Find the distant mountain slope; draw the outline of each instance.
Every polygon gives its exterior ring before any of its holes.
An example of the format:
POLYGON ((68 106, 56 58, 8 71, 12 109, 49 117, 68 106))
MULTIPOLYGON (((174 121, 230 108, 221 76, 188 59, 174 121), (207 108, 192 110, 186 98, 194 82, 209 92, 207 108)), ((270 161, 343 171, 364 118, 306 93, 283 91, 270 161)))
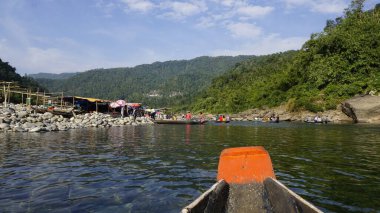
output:
POLYGON ((29 74, 28 76, 34 79, 42 79, 40 78, 47 79, 66 79, 71 77, 79 73, 80 72, 75 72, 77 73, 63 73, 57 74, 49 73, 45 73, 29 74))
POLYGON ((213 78, 225 72, 235 66, 235 64, 255 56, 239 56, 233 57, 229 56, 211 57, 204 56, 189 60, 171 61, 140 65, 132 68, 97 69, 77 74, 67 79, 37 79, 38 82, 43 85, 51 91, 62 91, 66 94, 95 97, 107 99, 126 99, 132 102, 142 102, 151 106, 158 107, 181 105, 190 102, 199 91, 209 86, 213 78))
POLYGON ((367 11, 363 11, 363 1, 353 0, 350 7, 346 9, 343 17, 339 17, 334 20, 328 20, 323 32, 312 35, 299 51, 275 54, 251 59, 243 63, 213 80, 211 86, 200 95, 198 99, 192 103, 193 110, 199 110, 217 113, 224 112, 240 112, 250 108, 271 107, 286 104, 288 110, 293 111, 306 109, 315 112, 333 109, 344 100, 359 94, 379 93, 380 89, 380 4, 376 5, 374 9, 367 11))

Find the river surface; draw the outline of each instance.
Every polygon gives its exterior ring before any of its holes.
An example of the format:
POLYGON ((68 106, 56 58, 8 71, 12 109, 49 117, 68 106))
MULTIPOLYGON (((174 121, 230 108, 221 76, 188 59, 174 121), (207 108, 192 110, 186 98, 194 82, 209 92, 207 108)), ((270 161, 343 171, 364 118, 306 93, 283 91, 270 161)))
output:
POLYGON ((327 125, 292 123, 283 122, 278 124, 246 122, 232 122, 228 124, 211 124, 195 126, 175 125, 130 126, 103 129, 95 128, 43 133, 0 133, 0 212, 177 212, 215 183, 219 154, 225 148, 243 146, 264 146, 271 156, 277 178, 287 186, 322 210, 328 212, 380 212, 380 126, 352 124, 342 125, 327 125))

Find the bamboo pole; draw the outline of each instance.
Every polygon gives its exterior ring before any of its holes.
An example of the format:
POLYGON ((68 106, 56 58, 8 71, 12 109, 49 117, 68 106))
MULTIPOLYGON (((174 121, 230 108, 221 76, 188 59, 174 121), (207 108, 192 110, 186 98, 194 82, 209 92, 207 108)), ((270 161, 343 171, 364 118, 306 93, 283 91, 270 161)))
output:
POLYGON ((38 107, 39 94, 38 96, 39 90, 39 89, 38 87, 36 94, 37 98, 36 96, 36 104, 38 107))
POLYGON ((61 109, 63 106, 63 91, 61 94, 61 109))
POLYGON ((6 86, 4 83, 4 91, 3 89, 4 97, 4 102, 3 103, 5 108, 7 105, 7 95, 6 90, 6 86))
POLYGON ((10 88, 10 84, 12 83, 8 83, 8 104, 10 104, 10 94, 11 96, 10 88))

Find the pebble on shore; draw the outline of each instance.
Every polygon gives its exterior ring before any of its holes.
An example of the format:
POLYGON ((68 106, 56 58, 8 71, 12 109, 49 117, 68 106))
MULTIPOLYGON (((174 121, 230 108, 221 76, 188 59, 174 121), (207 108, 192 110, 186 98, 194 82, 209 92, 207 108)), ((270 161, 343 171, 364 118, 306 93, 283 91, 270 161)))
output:
POLYGON ((42 113, 37 113, 20 104, 10 104, 7 108, 0 107, 0 131, 27 132, 59 131, 65 131, 70 129, 74 129, 91 127, 104 128, 117 126, 134 125, 143 125, 154 124, 150 119, 143 117, 138 117, 135 119, 128 117, 120 118, 115 118, 107 114, 97 113, 89 113, 77 115, 75 117, 65 118, 61 115, 54 115, 49 112, 42 113))

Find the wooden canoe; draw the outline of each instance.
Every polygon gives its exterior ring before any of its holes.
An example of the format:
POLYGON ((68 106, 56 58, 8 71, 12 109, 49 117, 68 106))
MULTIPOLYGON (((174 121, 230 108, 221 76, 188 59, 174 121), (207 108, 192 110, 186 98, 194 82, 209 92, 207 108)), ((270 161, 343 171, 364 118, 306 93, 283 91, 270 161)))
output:
POLYGON ((154 123, 157 124, 172 124, 193 125, 197 125, 206 123, 207 121, 191 120, 155 120, 154 123))
POLYGON ((289 189, 275 178, 273 169, 269 154, 263 147, 241 147, 239 148, 232 148, 223 150, 219 159, 217 182, 209 189, 201 195, 190 204, 182 209, 181 213, 216 212, 243 212, 282 212, 297 213, 301 212, 308 213, 322 213, 319 209, 289 189))

